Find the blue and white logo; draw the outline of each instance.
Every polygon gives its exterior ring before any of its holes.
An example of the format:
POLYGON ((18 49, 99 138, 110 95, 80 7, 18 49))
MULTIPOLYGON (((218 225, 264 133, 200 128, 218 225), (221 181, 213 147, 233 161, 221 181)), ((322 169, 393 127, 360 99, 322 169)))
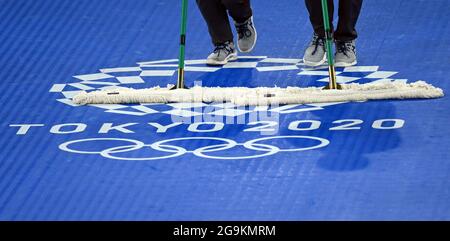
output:
MULTIPOLYGON (((320 103, 303 105, 298 104, 275 106, 239 107, 229 103, 188 103, 112 105, 91 105, 87 107, 80 107, 72 102, 72 98, 82 91, 102 90, 119 87, 144 88, 174 84, 177 76, 177 59, 167 59, 154 61, 138 62, 137 66, 108 68, 100 69, 98 73, 75 75, 69 82, 54 84, 49 91, 57 95, 57 101, 71 108, 90 108, 111 114, 117 114, 120 119, 128 121, 128 117, 135 117, 131 123, 96 123, 97 132, 92 135, 92 124, 84 123, 58 123, 50 127, 50 133, 54 135, 77 135, 86 132, 91 133, 90 137, 76 138, 60 143, 59 150, 73 154, 102 157, 111 160, 144 161, 159 160, 173 158, 192 157, 215 160, 242 160, 268 157, 283 153, 296 153, 316 150, 330 146, 332 142, 323 136, 314 134, 323 129, 332 133, 355 133, 369 129, 379 132, 403 128, 405 121, 394 116, 369 120, 357 118, 328 119, 314 118, 298 119, 297 114, 323 110, 328 107, 346 103, 320 103), (144 128, 155 135, 155 140, 140 132, 144 128), (147 117, 144 122, 137 121, 140 117, 147 117), (234 135, 229 135, 230 130, 234 135)), ((200 82, 204 86, 217 86, 226 87, 241 86, 252 87, 323 86, 328 83, 328 66, 306 67, 300 59, 284 58, 274 58, 263 56, 242 56, 236 61, 220 67, 207 66, 204 59, 186 61, 186 79, 190 82, 200 82)), ((400 81, 407 82, 407 80, 394 78, 397 72, 380 70, 380 66, 355 66, 337 69, 337 82, 342 83, 359 83, 400 81)), ((31 128, 43 127, 44 124, 21 124, 10 126, 18 128, 17 135, 26 135, 31 128)))
MULTIPOLYGON (((231 62, 221 67, 206 66, 206 60, 186 60, 186 75, 194 77, 196 82, 208 79, 228 78, 231 82, 235 76, 228 74, 222 74, 232 71, 247 71, 252 79, 259 79, 265 76, 277 74, 277 78, 269 82, 271 86, 295 85, 299 86, 314 85, 325 85, 328 81, 327 65, 313 68, 305 66, 300 59, 284 58, 272 58, 264 56, 242 56, 235 62, 231 62), (282 81, 288 78, 294 82, 282 81)), ((99 73, 78 75, 74 76, 76 82, 57 84, 53 85, 49 92, 55 92, 60 94, 56 101, 72 106, 77 107, 72 101, 73 97, 81 91, 103 90, 122 86, 136 88, 144 88, 154 86, 161 86, 175 83, 177 68, 177 59, 138 62, 137 66, 100 69, 99 73)), ((154 104, 126 105, 91 105, 92 107, 99 108, 108 113, 127 115, 141 116, 161 114, 188 118, 205 115, 209 115, 229 117, 235 117, 255 112, 265 111, 280 114, 287 114, 295 112, 294 108, 303 111, 320 110, 328 106, 342 103, 335 103, 300 105, 293 105, 269 108, 261 107, 238 108, 230 103, 194 103, 175 103, 164 105, 166 108, 161 108, 154 104)), ((342 83, 349 83, 354 82, 361 83, 387 81, 407 81, 403 79, 393 79, 397 72, 389 71, 381 71, 379 66, 356 66, 337 69, 337 82, 342 83)))

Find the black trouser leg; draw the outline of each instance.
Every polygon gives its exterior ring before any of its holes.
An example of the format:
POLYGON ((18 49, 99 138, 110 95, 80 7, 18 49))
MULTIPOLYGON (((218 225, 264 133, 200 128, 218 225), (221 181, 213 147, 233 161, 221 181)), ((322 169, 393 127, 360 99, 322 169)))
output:
MULTIPOLYGON (((334 33, 334 37, 336 40, 345 41, 353 40, 357 38, 357 32, 355 28, 359 15, 362 5, 363 0, 339 0, 339 16, 338 27, 334 33)), ((319 0, 305 0, 305 3, 309 12, 311 22, 313 26, 314 32, 323 37, 325 32, 324 27, 323 21, 321 1, 319 0)), ((333 14, 334 12, 334 5, 332 0, 328 0, 330 22, 332 27, 333 14)))
POLYGON ((250 0, 196 0, 198 6, 208 26, 208 28, 213 44, 217 45, 229 41, 233 41, 233 35, 228 17, 227 10, 229 11, 231 17, 237 22, 243 22, 252 16, 252 11, 250 5, 250 0))
MULTIPOLYGON (((321 37, 325 37, 325 31, 323 22, 323 18, 321 0, 305 0, 305 3, 309 13, 309 17, 315 33, 319 35, 321 37)), ((331 28, 333 29, 333 19, 334 7, 333 0, 328 0, 328 7, 330 23, 331 28)))
POLYGON ((250 0, 222 0, 222 2, 228 10, 230 15, 233 19, 235 21, 238 23, 242 23, 244 22, 252 16, 252 11, 251 7, 250 0))
POLYGON ((229 21, 228 19, 227 10, 220 0, 196 0, 198 6, 207 24, 210 35, 212 39, 213 44, 215 45, 229 41, 233 41, 233 36, 229 21))
POLYGON ((362 5, 363 0, 339 0, 339 17, 338 26, 334 34, 334 38, 339 41, 348 41, 356 39, 358 37, 357 32, 355 28, 360 12, 362 5))

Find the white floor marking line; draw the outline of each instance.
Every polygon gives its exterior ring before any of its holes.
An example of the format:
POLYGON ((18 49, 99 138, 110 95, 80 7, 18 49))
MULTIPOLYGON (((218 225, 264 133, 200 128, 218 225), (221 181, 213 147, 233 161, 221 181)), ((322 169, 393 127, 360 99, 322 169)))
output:
POLYGON ((203 113, 200 113, 187 110, 181 109, 173 109, 173 110, 162 112, 163 113, 177 116, 186 117, 192 117, 196 116, 203 115, 203 113))
POLYGON ((214 72, 218 70, 220 70, 220 68, 212 67, 200 67, 190 66, 186 66, 184 70, 188 72, 190 71, 191 72, 214 72))
POLYGON ((80 82, 81 84, 92 85, 119 85, 119 83, 108 82, 98 81, 84 81, 80 82))
POLYGON ((202 64, 206 64, 207 60, 206 62, 206 59, 200 59, 198 60, 186 60, 185 63, 187 65, 202 64))
POLYGON ((57 101, 73 107, 75 107, 80 106, 80 105, 73 103, 74 102, 70 99, 57 99, 57 101))
POLYGON ((51 92, 62 92, 66 85, 67 84, 54 84, 50 90, 48 91, 51 92))
POLYGON ((143 70, 139 67, 119 67, 117 68, 109 68, 101 69, 99 70, 103 73, 112 73, 129 72, 136 72, 141 71, 143 70))
MULTIPOLYGON (((341 84, 349 83, 360 79, 362 78, 357 77, 338 76, 336 76, 336 77, 336 81, 341 84)), ((329 82, 329 78, 328 77, 324 78, 316 81, 322 82, 326 82, 327 83, 329 82)))
MULTIPOLYGON (((298 75, 302 75, 315 76, 328 76, 329 74, 329 72, 327 71, 303 71, 299 73, 298 74, 298 75)), ((338 75, 343 72, 336 71, 336 75, 338 75)))
POLYGON ((104 109, 111 110, 115 110, 129 107, 125 105, 115 104, 94 104, 89 106, 92 106, 104 109))
POLYGON ((156 64, 165 63, 178 62, 178 59, 168 59, 166 60, 161 60, 153 61, 139 62, 136 64, 143 65, 147 65, 156 64))
POLYGON ((73 84, 68 84, 71 86, 81 90, 93 90, 96 88, 91 87, 81 83, 71 83, 73 84))
POLYGON ((238 56, 238 59, 263 59, 267 58, 267 56, 238 56))
POLYGON ((344 72, 374 72, 378 71, 379 67, 380 66, 354 66, 350 67, 346 67, 344 70, 344 72))
POLYGON ((293 64, 297 64, 301 62, 303 60, 299 59, 295 59, 281 58, 267 58, 259 62, 262 63, 278 63, 293 64))
POLYGON ((177 71, 175 70, 146 70, 141 72, 140 76, 146 77, 155 76, 171 76, 177 71))
POLYGON ((222 116, 235 117, 248 113, 252 112, 250 111, 239 109, 221 109, 213 112, 209 112, 205 114, 209 115, 222 116))
POLYGON ((75 96, 79 94, 85 92, 81 90, 76 90, 78 91, 65 91, 61 92, 64 96, 66 98, 71 99, 75 96))
POLYGON ((364 78, 375 79, 386 79, 398 73, 399 72, 385 71, 377 71, 377 72, 370 74, 364 77, 364 78))
POLYGON ((140 111, 146 114, 160 113, 158 112, 160 111, 157 111, 148 107, 141 105, 137 105, 139 106, 133 106, 132 108, 140 111))
POLYGON ((140 112, 125 111, 123 110, 106 110, 108 111, 104 111, 108 113, 125 114, 127 115, 142 116, 147 115, 146 113, 140 112))
POLYGON ((256 67, 258 64, 258 62, 229 62, 229 63, 223 66, 223 68, 256 68, 256 67))
POLYGON ((295 70, 298 70, 299 68, 295 65, 285 65, 283 66, 273 66, 263 67, 259 67, 255 68, 260 72, 275 71, 295 70))
POLYGON ((141 68, 177 68, 178 66, 178 64, 153 64, 149 65, 141 65, 141 68))
POLYGON ((132 84, 145 83, 145 82, 141 77, 137 76, 127 76, 125 77, 117 77, 117 79, 118 79, 120 83, 125 84, 132 84))
POLYGON ((86 81, 97 80, 103 79, 114 78, 114 76, 103 73, 95 73, 97 74, 92 74, 82 75, 72 76, 75 78, 86 81))

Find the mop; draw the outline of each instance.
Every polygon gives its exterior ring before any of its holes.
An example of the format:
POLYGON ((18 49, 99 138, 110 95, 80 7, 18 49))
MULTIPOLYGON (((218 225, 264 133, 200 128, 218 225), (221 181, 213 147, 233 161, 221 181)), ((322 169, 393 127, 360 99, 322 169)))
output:
POLYGON ((135 89, 120 87, 113 89, 82 92, 73 97, 73 102, 80 105, 95 104, 132 104, 155 103, 166 103, 229 102, 239 106, 259 106, 293 104, 303 104, 337 102, 357 102, 373 100, 394 99, 422 99, 439 98, 444 96, 443 90, 423 81, 418 81, 413 83, 397 82, 378 82, 363 84, 352 83, 348 84, 337 84, 332 47, 332 32, 329 22, 327 0, 322 0, 322 8, 326 37, 326 47, 329 75, 329 84, 325 88, 317 87, 309 87, 305 88, 295 87, 280 88, 276 87, 271 88, 267 87, 250 88, 242 87, 207 87, 195 86, 187 89, 184 82, 184 70, 187 12, 187 0, 182 0, 181 29, 181 34, 178 71, 178 78, 175 86, 157 87, 142 89, 135 89))

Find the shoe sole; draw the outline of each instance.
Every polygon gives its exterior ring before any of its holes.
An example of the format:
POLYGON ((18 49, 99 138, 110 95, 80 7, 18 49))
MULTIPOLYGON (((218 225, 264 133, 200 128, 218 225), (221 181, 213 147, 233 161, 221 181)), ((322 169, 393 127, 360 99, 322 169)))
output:
POLYGON ((234 54, 230 54, 225 60, 221 61, 207 60, 207 65, 218 66, 224 65, 228 63, 230 61, 234 61, 238 59, 238 57, 236 53, 232 53, 234 54))
POLYGON ((247 53, 251 52, 254 48, 256 44, 258 35, 257 34, 256 28, 254 23, 253 21, 253 17, 250 18, 252 18, 251 22, 252 20, 254 30, 255 32, 255 45, 254 43, 250 49, 245 51, 241 50, 240 45, 239 47, 239 43, 237 47, 239 51, 243 53, 247 53))
POLYGON ((326 53, 323 58, 320 62, 315 62, 305 61, 307 60, 303 59, 304 64, 311 67, 315 67, 323 65, 327 60, 326 53))

